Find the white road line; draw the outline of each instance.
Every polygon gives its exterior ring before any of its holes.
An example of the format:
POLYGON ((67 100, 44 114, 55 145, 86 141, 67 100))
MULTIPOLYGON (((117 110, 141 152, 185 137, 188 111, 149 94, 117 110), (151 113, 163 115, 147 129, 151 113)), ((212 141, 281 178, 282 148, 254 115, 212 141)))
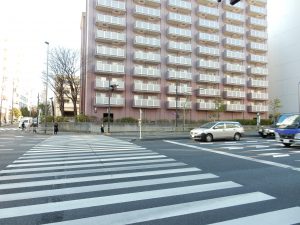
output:
POLYGON ((159 158, 163 158, 167 156, 159 155, 155 155, 153 156, 149 156, 131 157, 113 158, 104 159, 98 158, 99 159, 81 160, 68 161, 58 162, 52 162, 34 163, 30 163, 20 164, 22 163, 16 164, 11 164, 6 167, 10 168, 23 167, 42 166, 50 165, 73 164, 85 163, 94 162, 98 162, 100 163, 108 161, 120 161, 124 160, 143 159, 148 159, 159 158))
POLYGON ((244 147, 248 148, 267 148, 270 146, 266 145, 251 145, 247 146, 244 147))
POLYGON ((95 225, 120 225, 138 223, 154 220, 167 218, 195 213, 224 208, 241 205, 258 202, 275 199, 274 197, 258 192, 253 192, 251 193, 241 194, 217 198, 197 201, 158 207, 125 212, 93 217, 73 220, 66 221, 55 223, 51 223, 51 225, 80 225, 84 224, 95 225))
POLYGON ((165 140, 163 141, 170 143, 187 147, 192 148, 198 149, 200 150, 218 154, 224 155, 237 158, 255 162, 264 164, 278 167, 282 168, 289 169, 297 171, 300 171, 300 169, 299 167, 295 167, 288 165, 280 163, 273 162, 265 160, 257 159, 245 156, 243 156, 226 152, 209 149, 201 147, 190 145, 177 142, 173 141, 165 140))
POLYGON ((4 176, 0 176, 0 181, 10 180, 23 179, 37 178, 46 177, 63 176, 76 175, 83 174, 102 173, 106 172, 123 171, 134 170, 156 168, 174 167, 185 166, 186 164, 178 162, 173 162, 175 163, 157 164, 147 165, 131 166, 123 167, 125 166, 120 167, 106 168, 94 169, 90 169, 71 171, 54 172, 42 173, 38 173, 30 174, 18 175, 4 176))
POLYGON ((42 167, 32 168, 12 169, 7 169, 0 171, 0 174, 21 173, 32 172, 36 172, 36 171, 40 172, 45 171, 62 170, 73 169, 87 168, 96 167, 106 168, 110 166, 129 165, 140 164, 159 163, 172 162, 176 161, 173 159, 165 158, 163 159, 157 159, 151 160, 153 159, 147 160, 135 160, 123 162, 115 162, 109 163, 111 162, 99 163, 93 163, 77 165, 70 165, 58 166, 42 167))
POLYGON ((279 155, 282 153, 262 153, 257 155, 264 156, 270 156, 279 155))
POLYGON ((296 224, 300 223, 300 207, 292 207, 294 208, 290 208, 269 212, 260 214, 231 220, 226 221, 212 224, 209 225, 239 225, 243 224, 252 225, 260 225, 260 224, 264 225, 268 224, 277 225, 285 225, 296 224))
POLYGON ((39 150, 31 150, 26 153, 32 153, 40 154, 44 153, 51 154, 67 152, 84 152, 89 151, 106 152, 123 151, 140 150, 144 150, 147 148, 137 147, 134 147, 130 148, 104 148, 102 149, 88 148, 74 149, 66 150, 66 148, 58 150, 45 149, 39 150))
POLYGON ((257 143, 259 141, 254 141, 250 140, 252 141, 245 141, 248 143, 257 143))
POLYGON ((271 151, 277 151, 284 150, 284 148, 268 148, 266 149, 249 150, 245 151, 248 152, 248 151, 251 152, 256 152, 271 151))
POLYGON ((1 149, 0 147, 0 151, 10 151, 15 149, 1 149))
POLYGON ((279 155, 273 155, 274 158, 283 157, 289 157, 291 155, 287 154, 279 154, 281 155, 277 154, 279 155))
MULTIPOLYGON (((89 207, 102 206, 110 204, 116 204, 135 201, 145 200, 189 194, 231 188, 241 187, 241 185, 233 182, 219 182, 221 183, 208 184, 196 185, 181 187, 139 192, 122 194, 110 196, 88 198, 86 199, 73 200, 60 202, 56 202, 25 206, 6 208, 0 209, 0 219, 16 217, 16 215, 21 216, 32 215, 37 214, 54 212, 68 210, 85 208, 89 207)), ((266 199, 272 199, 273 197, 265 195, 261 193, 261 198, 266 199)), ((105 224, 111 224, 110 222, 105 224)))
POLYGON ((38 191, 26 192, 7 194, 1 194, 0 202, 19 200, 38 198, 45 197, 54 196, 67 195, 81 193, 93 192, 98 191, 102 191, 118 189, 134 187, 146 186, 163 184, 176 183, 199 180, 217 178, 219 177, 215 175, 207 173, 207 174, 190 175, 173 177, 163 178, 150 179, 134 181, 121 182, 105 184, 95 185, 84 186, 68 188, 53 189, 38 191))
POLYGON ((71 178, 66 179, 64 178, 51 180, 36 181, 17 183, 0 184, 0 190, 6 189, 10 189, 28 187, 33 187, 49 185, 60 184, 64 184, 77 183, 91 181, 109 180, 113 179, 126 178, 134 177, 147 176, 159 175, 168 174, 180 173, 191 172, 197 172, 201 171, 200 169, 196 168, 182 168, 178 169, 172 169, 148 171, 144 172, 128 173, 115 174, 103 175, 85 177, 71 178))
POLYGON ((220 149, 224 149, 233 150, 244 149, 244 147, 220 147, 220 149))
MULTIPOLYGON (((61 161, 65 161, 67 162, 71 160, 77 160, 94 159, 99 158, 97 159, 109 158, 113 158, 117 156, 115 155, 108 154, 106 155, 98 155, 94 154, 93 156, 83 156, 85 157, 79 156, 71 156, 54 158, 32 159, 26 159, 16 160, 12 163, 26 163, 45 162, 52 162, 57 161, 55 162, 61 161)), ((157 155, 159 154, 154 152, 151 152, 147 153, 143 153, 125 154, 117 154, 118 158, 120 158, 124 156, 127 157, 131 155, 134 156, 144 156, 157 155)))

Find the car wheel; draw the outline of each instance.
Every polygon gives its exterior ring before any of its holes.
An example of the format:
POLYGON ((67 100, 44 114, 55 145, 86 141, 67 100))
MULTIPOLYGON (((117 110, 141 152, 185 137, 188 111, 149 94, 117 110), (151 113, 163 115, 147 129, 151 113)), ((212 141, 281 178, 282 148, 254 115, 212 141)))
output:
POLYGON ((290 147, 292 145, 289 143, 283 143, 285 147, 290 147))
POLYGON ((238 133, 235 133, 234 138, 235 141, 239 141, 241 137, 242 136, 238 133))
POLYGON ((213 140, 213 136, 211 134, 207 134, 206 136, 206 140, 205 138, 206 142, 211 142, 213 140))
POLYGON ((262 138, 266 138, 267 136, 268 135, 262 134, 262 138))

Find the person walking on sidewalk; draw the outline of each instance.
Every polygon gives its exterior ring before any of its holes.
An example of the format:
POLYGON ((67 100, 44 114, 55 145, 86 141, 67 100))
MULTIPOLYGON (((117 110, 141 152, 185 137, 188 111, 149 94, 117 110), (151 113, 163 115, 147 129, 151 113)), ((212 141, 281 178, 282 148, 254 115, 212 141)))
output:
POLYGON ((102 135, 104 132, 104 126, 105 125, 101 124, 101 129, 100 127, 101 133, 102 135))
POLYGON ((58 131, 58 123, 56 121, 54 124, 54 134, 57 135, 58 131))

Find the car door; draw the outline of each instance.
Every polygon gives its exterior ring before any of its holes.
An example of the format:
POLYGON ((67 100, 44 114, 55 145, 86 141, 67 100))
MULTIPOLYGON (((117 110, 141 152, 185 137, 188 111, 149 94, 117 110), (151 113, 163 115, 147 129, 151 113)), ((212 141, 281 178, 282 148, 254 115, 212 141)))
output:
POLYGON ((234 137, 234 135, 236 132, 236 127, 234 123, 225 123, 225 128, 226 138, 230 138, 234 137))
POLYGON ((213 135, 214 139, 221 139, 225 137, 224 131, 225 125, 225 124, 221 122, 221 123, 216 124, 213 128, 213 135))

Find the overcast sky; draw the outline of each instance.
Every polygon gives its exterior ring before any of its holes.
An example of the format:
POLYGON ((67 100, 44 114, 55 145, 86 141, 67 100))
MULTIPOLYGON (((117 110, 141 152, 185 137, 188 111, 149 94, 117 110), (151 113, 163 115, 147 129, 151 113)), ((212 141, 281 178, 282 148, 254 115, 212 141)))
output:
POLYGON ((7 38, 16 42, 25 57, 24 62, 24 74, 23 76, 35 78, 35 80, 41 82, 38 80, 43 70, 45 70, 46 53, 47 47, 44 42, 47 41, 50 43, 50 48, 59 46, 69 48, 80 49, 80 27, 81 15, 85 10, 85 0, 0 0, 0 38, 7 38))

